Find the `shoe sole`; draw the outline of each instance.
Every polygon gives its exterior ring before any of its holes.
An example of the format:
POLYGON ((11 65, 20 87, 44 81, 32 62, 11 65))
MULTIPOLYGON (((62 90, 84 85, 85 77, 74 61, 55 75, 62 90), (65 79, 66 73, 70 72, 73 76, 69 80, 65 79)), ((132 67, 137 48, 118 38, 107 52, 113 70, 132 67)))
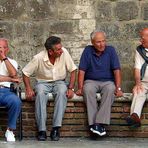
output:
POLYGON ((100 136, 102 136, 106 135, 106 132, 105 131, 101 133, 99 131, 95 131, 95 130, 91 128, 90 130, 94 133, 100 136))

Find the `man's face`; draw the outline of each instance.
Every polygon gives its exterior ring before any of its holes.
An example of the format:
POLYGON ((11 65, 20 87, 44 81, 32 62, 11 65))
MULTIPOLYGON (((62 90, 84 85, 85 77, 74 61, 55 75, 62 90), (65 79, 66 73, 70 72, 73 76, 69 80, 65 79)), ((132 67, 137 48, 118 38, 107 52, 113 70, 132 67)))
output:
POLYGON ((60 57, 63 52, 62 47, 62 45, 60 43, 55 45, 52 47, 52 51, 54 52, 52 52, 54 57, 60 57))
POLYGON ((9 49, 8 46, 7 41, 3 40, 0 40, 0 55, 3 56, 1 55, 6 55, 9 49))
POLYGON ((141 41, 142 45, 146 48, 148 48, 148 28, 147 28, 143 29, 143 31, 141 33, 141 41))
POLYGON ((104 33, 100 32, 99 32, 97 33, 96 33, 94 38, 93 38, 91 42, 92 42, 92 44, 97 50, 97 51, 101 52, 104 51, 106 44, 106 39, 104 33))

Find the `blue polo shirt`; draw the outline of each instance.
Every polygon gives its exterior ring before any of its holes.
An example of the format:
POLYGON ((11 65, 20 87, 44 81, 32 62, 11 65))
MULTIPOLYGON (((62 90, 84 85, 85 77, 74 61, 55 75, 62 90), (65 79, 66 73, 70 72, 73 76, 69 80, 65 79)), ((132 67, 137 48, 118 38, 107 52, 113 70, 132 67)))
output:
POLYGON ((79 69, 85 71, 85 78, 83 79, 88 80, 88 79, 90 80, 107 81, 114 81, 114 77, 113 70, 115 70, 120 69, 120 65, 118 57, 116 52, 114 48, 115 47, 110 46, 106 46, 104 52, 100 55, 98 56, 95 51, 95 47, 90 45, 89 44, 84 50, 80 59, 79 69))

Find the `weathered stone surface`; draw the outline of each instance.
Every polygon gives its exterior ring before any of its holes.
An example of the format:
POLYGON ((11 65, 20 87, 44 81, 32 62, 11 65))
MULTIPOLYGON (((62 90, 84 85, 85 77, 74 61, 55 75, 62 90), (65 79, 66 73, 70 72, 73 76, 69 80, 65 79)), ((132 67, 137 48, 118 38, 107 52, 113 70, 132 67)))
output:
POLYGON ((131 39, 138 38, 139 38, 139 31, 143 28, 148 27, 148 22, 137 22, 133 23, 128 23, 124 25, 124 33, 123 33, 125 38, 128 39, 126 38, 131 38, 129 39, 133 38, 131 39))
POLYGON ((98 19, 97 22, 97 27, 95 27, 99 30, 103 31, 107 34, 107 38, 111 39, 116 38, 120 38, 122 32, 120 30, 120 26, 118 22, 116 23, 99 23, 98 19))
POLYGON ((70 34, 71 34, 75 32, 76 31, 78 31, 78 23, 77 22, 67 21, 60 21, 53 23, 50 27, 50 33, 65 34, 63 33, 70 34))
POLYGON ((25 14, 25 5, 26 7, 25 2, 25 0, 1 0, 0 3, 0 20, 9 19, 16 19, 20 17, 24 12, 25 14))
POLYGON ((104 21, 110 21, 112 18, 112 7, 110 2, 100 1, 99 0, 97 4, 96 2, 96 16, 98 23, 104 21))
POLYGON ((129 65, 125 64, 123 64, 121 65, 122 75, 122 80, 127 82, 130 81, 134 81, 134 64, 129 65))
POLYGON ((139 9, 136 3, 137 2, 131 1, 125 1, 125 2, 123 1, 121 2, 117 2, 117 4, 115 8, 115 12, 114 12, 116 17, 118 17, 116 18, 122 21, 125 20, 129 21, 128 20, 136 19, 138 16, 138 11, 139 9))
POLYGON ((65 4, 69 5, 67 4, 71 4, 76 5, 77 1, 78 0, 57 0, 57 5, 65 4))
POLYGON ((11 23, 2 21, 0 21, 0 22, 0 37, 3 38, 11 39, 12 37, 13 24, 12 26, 11 23))
MULTIPOLYGON (((132 93, 132 90, 135 84, 134 80, 132 81, 122 81, 122 88, 123 92, 132 93)), ((131 72, 131 74, 132 74, 132 73, 131 72)))
POLYGON ((94 7, 92 6, 83 6, 75 5, 75 6, 70 4, 68 5, 64 4, 66 5, 60 5, 58 9, 58 18, 61 19, 80 19, 84 18, 82 19, 89 18, 95 18, 95 16, 94 7))
POLYGON ((93 4, 95 0, 77 0, 77 5, 84 5, 82 6, 87 5, 92 5, 93 4))
POLYGON ((96 28, 96 22, 93 18, 92 21, 90 18, 89 20, 85 19, 81 19, 79 22, 79 26, 80 34, 81 32, 84 36, 84 41, 86 36, 86 39, 88 39, 88 37, 91 38, 89 36, 92 31, 96 28))
POLYGON ((28 0, 27 3, 28 7, 28 11, 27 12, 31 19, 36 20, 40 20, 47 19, 56 18, 57 16, 57 11, 56 4, 54 0, 47 0, 49 1, 43 0, 28 0))
POLYGON ((145 20, 148 20, 148 3, 145 3, 142 5, 142 9, 143 13, 142 11, 143 15, 143 19, 145 20))
POLYGON ((119 61, 120 60, 122 64, 127 64, 128 62, 128 65, 133 65, 134 61, 134 51, 135 47, 131 41, 121 41, 120 40, 116 41, 108 42, 108 44, 114 46, 116 50, 119 57, 119 61))

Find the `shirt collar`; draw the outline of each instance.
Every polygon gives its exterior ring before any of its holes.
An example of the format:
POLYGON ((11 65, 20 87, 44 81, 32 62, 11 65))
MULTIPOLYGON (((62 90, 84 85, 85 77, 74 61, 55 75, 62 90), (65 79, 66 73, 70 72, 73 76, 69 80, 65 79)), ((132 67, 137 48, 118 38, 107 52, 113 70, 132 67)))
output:
POLYGON ((146 48, 145 49, 148 53, 148 48, 146 48))
MULTIPOLYGON (((97 50, 93 45, 93 54, 99 56, 96 54, 96 50, 97 50)), ((101 56, 105 51, 105 50, 100 54, 101 56)), ((106 47, 105 48, 106 50, 106 47)))
POLYGON ((44 54, 45 52, 44 61, 49 61, 48 52, 47 50, 43 50, 45 51, 44 54))

